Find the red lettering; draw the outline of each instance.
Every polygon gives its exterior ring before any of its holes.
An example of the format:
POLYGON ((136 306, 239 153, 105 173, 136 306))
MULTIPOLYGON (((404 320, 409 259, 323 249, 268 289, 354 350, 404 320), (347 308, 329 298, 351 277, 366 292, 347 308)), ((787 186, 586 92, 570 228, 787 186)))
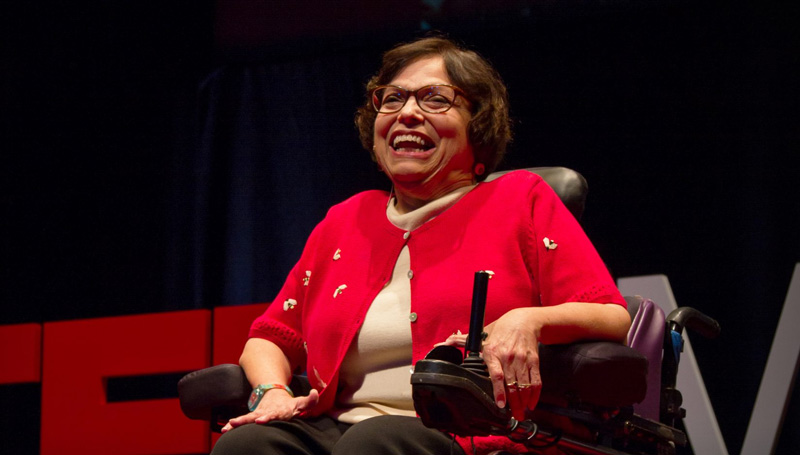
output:
POLYGON ((177 398, 107 403, 105 385, 108 378, 197 370, 210 365, 210 312, 205 310, 190 311, 46 323, 44 327, 44 360, 43 364, 41 450, 42 455, 70 453, 100 454, 117 453, 158 454, 200 453, 209 451, 209 429, 205 422, 188 420, 182 415, 177 398))
POLYGON ((27 383, 41 382, 41 341, 42 328, 40 324, 35 323, 0 326, 0 367, 0 384, 27 383))

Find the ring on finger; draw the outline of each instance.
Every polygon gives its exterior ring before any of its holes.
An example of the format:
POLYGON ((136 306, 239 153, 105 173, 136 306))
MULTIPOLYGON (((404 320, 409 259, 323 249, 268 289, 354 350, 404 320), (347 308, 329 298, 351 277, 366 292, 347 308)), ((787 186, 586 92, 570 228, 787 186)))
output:
POLYGON ((522 388, 520 389, 528 388, 532 387, 532 384, 528 383, 519 383, 518 381, 514 381, 510 383, 506 383, 506 386, 510 388, 522 388))

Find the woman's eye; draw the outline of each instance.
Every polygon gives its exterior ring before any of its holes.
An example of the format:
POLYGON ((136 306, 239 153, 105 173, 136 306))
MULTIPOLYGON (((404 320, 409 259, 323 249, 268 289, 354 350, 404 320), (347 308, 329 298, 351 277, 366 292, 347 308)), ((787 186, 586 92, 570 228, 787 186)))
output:
POLYGON ((389 94, 383 97, 383 104, 385 105, 386 104, 401 103, 404 101, 401 95, 397 94, 389 94))
POLYGON ((450 103, 448 99, 442 96, 432 96, 434 97, 429 97, 424 100, 425 105, 431 108, 440 108, 446 106, 450 103))
POLYGON ((433 96, 425 99, 426 102, 437 103, 446 103, 448 102, 447 98, 446 98, 442 96, 433 96))

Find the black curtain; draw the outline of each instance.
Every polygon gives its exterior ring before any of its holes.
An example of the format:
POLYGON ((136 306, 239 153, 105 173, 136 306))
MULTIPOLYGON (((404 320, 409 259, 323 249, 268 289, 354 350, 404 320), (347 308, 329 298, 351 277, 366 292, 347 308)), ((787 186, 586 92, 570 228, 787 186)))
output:
POLYGON ((232 63, 215 70, 203 83, 199 93, 197 146, 176 161, 176 171, 181 183, 173 211, 175 227, 171 259, 176 285, 170 288, 176 302, 191 294, 192 307, 209 307, 268 301, 277 293, 291 267, 299 257, 306 239, 314 225, 322 219, 330 206, 363 189, 390 187, 388 181, 379 172, 366 151, 360 148, 353 118, 355 108, 363 99, 363 85, 377 65, 377 55, 362 51, 310 56, 295 60, 283 58, 276 62, 232 63))

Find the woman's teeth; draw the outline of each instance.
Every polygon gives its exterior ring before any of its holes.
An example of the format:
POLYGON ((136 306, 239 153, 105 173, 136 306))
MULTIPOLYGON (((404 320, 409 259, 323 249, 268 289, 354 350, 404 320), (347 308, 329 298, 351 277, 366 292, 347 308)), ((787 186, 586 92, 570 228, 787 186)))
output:
POLYGON ((394 140, 392 145, 395 150, 420 151, 424 151, 432 147, 432 145, 428 144, 424 139, 415 135, 406 134, 402 135, 398 135, 394 140))

